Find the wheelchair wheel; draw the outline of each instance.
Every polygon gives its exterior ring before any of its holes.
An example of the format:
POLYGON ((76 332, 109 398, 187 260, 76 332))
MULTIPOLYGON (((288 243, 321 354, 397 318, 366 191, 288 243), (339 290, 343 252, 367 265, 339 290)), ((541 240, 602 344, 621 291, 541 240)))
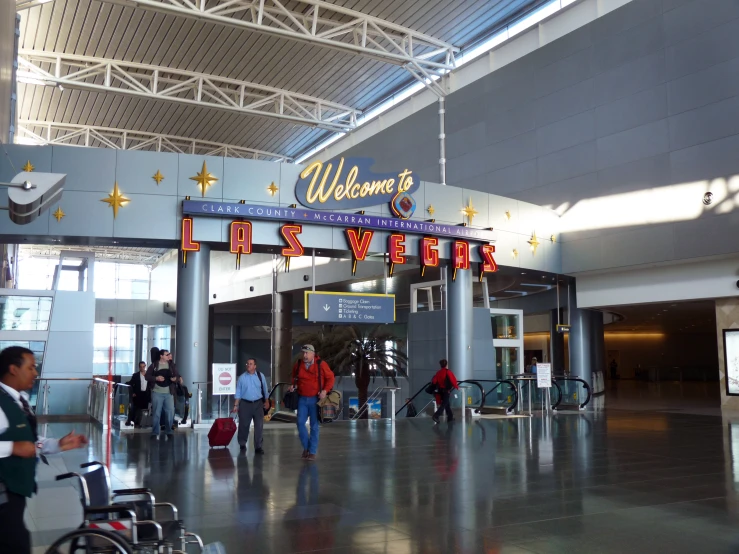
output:
POLYGON ((78 529, 62 536, 47 549, 45 554, 135 554, 130 545, 123 537, 115 533, 107 531, 94 529, 78 529))

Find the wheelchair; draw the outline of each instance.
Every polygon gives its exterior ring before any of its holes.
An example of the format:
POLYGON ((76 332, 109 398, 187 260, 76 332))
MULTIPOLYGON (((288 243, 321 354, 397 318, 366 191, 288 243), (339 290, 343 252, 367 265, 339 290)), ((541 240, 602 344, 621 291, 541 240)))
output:
POLYGON ((149 489, 142 488, 115 490, 111 491, 110 480, 107 467, 97 461, 80 465, 82 469, 91 468, 85 473, 68 473, 56 476, 57 481, 72 478, 78 479, 84 520, 80 528, 61 537, 47 549, 46 554, 186 554, 190 552, 204 553, 204 544, 199 536, 186 530, 182 521, 178 519, 178 510, 173 504, 164 502, 158 504, 149 489), (166 512, 167 520, 161 517, 162 512, 166 512))

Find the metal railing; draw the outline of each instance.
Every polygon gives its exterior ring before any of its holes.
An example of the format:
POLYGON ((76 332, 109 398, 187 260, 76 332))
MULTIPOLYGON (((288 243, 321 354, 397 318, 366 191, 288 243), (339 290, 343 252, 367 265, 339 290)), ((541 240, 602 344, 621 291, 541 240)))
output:
POLYGON ((352 420, 358 420, 364 413, 368 411, 370 403, 379 398, 384 391, 387 391, 391 393, 391 404, 390 409, 391 419, 394 420, 396 415, 395 408, 395 392, 401 389, 398 387, 381 386, 375 389, 368 397, 366 401, 362 404, 354 415, 349 418, 352 420))
POLYGON ((571 397, 576 403, 579 410, 584 410, 591 400, 592 398, 592 389, 588 383, 583 379, 577 377, 565 376, 552 376, 553 384, 557 384, 557 387, 560 388, 560 399, 552 405, 552 409, 556 410, 565 399, 569 399, 571 397), (573 394, 567 383, 578 383, 585 389, 586 397, 584 401, 579 401, 579 395, 577 389, 573 394), (561 390, 564 386, 565 390, 561 390))
POLYGON ((505 407, 506 413, 509 415, 515 413, 519 399, 518 389, 512 380, 476 380, 480 383, 496 383, 489 391, 485 392, 481 406, 481 409, 486 407, 486 402, 489 395, 499 389, 503 385, 507 385, 512 388, 512 393, 511 397, 505 397, 510 399, 510 405, 505 407))

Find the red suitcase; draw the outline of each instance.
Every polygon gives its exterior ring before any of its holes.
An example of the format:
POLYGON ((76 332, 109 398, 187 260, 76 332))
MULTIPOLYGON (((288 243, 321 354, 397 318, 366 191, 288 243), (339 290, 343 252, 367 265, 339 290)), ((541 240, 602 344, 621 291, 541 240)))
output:
POLYGON ((211 448, 216 447, 227 447, 233 438, 237 430, 237 423, 231 418, 217 418, 208 433, 209 444, 211 448))

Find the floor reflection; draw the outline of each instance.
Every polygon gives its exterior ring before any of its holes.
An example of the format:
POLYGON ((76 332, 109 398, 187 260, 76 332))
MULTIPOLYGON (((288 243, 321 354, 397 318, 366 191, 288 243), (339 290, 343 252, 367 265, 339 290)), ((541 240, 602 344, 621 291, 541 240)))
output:
MULTIPOLYGON (((737 527, 739 476, 739 419, 676 412, 613 409, 608 401, 589 412, 560 413, 550 417, 484 419, 434 426, 429 419, 402 419, 394 425, 384 421, 337 423, 323 427, 319 461, 309 465, 300 458, 301 450, 294 429, 265 428, 265 456, 239 452, 237 444, 228 449, 209 449, 205 432, 178 432, 173 441, 153 441, 141 434, 114 437, 112 453, 112 486, 147 486, 159 500, 176 503, 186 524, 209 541, 222 541, 230 553, 253 551, 279 554, 310 551, 407 553, 502 552, 534 553, 575 552, 736 552, 739 546, 737 527)), ((46 544, 80 522, 74 488, 53 480, 54 474, 72 470, 87 459, 104 459, 104 441, 95 427, 87 428, 93 439, 87 452, 67 452, 39 470, 40 494, 29 503, 28 519, 36 545, 46 544)), ((70 424, 51 424, 48 432, 56 437, 70 430, 70 424)))

